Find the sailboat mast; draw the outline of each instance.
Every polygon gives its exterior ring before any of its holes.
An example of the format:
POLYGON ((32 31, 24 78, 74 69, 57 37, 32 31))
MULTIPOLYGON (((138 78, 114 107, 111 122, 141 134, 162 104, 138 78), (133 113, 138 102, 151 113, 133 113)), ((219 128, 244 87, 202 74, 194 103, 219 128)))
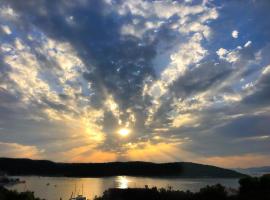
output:
POLYGON ((82 196, 83 194, 83 183, 82 185, 82 196))

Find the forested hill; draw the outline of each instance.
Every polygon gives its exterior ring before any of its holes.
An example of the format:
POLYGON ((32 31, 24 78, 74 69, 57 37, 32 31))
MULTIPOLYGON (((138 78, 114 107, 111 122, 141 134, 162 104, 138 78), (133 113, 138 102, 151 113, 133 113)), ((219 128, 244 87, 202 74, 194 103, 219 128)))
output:
POLYGON ((43 160, 18 159, 10 158, 0 158, 0 170, 5 172, 10 175, 27 175, 50 176, 82 177, 98 177, 122 175, 138 176, 159 177, 172 177, 195 178, 237 178, 245 176, 245 175, 235 171, 217 167, 213 166, 191 163, 187 162, 165 163, 135 162, 120 162, 98 163, 56 163, 51 161, 43 160))

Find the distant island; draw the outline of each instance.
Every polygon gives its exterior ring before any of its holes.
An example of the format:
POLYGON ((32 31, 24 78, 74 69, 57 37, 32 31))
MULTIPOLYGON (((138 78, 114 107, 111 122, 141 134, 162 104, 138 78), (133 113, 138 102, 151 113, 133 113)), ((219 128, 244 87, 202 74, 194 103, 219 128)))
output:
POLYGON ((246 175, 236 171, 213 166, 186 162, 164 163, 138 162, 120 162, 98 163, 60 163, 44 160, 19 159, 11 158, 0 158, 0 170, 5 172, 9 175, 28 175, 64 177, 100 177, 124 175, 131 176, 161 177, 170 177, 193 178, 238 178, 245 177, 246 175))
POLYGON ((237 168, 233 170, 240 172, 241 173, 242 173, 250 175, 254 175, 259 176, 265 174, 269 174, 270 172, 270 166, 261 166, 263 167, 259 167, 245 168, 237 168))

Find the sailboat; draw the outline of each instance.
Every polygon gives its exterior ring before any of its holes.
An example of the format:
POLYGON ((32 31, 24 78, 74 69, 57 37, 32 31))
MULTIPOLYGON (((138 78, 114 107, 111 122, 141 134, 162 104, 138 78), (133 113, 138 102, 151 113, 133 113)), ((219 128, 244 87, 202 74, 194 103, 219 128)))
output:
MULTIPOLYGON (((73 191, 69 200, 87 200, 86 197, 83 196, 83 184, 82 187, 82 194, 78 194, 78 195, 73 197, 73 191)), ((76 184, 75 186, 75 196, 76 194, 76 184)))
POLYGON ((77 195, 77 197, 73 197, 71 196, 70 200, 87 200, 86 197, 85 197, 82 195, 77 195))

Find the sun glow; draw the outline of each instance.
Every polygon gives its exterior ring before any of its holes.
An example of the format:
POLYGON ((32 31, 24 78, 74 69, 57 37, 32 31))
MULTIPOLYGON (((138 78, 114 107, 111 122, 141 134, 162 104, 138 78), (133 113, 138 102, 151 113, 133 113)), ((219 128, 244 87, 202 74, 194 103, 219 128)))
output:
POLYGON ((129 135, 130 134, 130 130, 125 128, 121 128, 123 129, 118 130, 118 134, 122 136, 123 137, 125 137, 129 135))

